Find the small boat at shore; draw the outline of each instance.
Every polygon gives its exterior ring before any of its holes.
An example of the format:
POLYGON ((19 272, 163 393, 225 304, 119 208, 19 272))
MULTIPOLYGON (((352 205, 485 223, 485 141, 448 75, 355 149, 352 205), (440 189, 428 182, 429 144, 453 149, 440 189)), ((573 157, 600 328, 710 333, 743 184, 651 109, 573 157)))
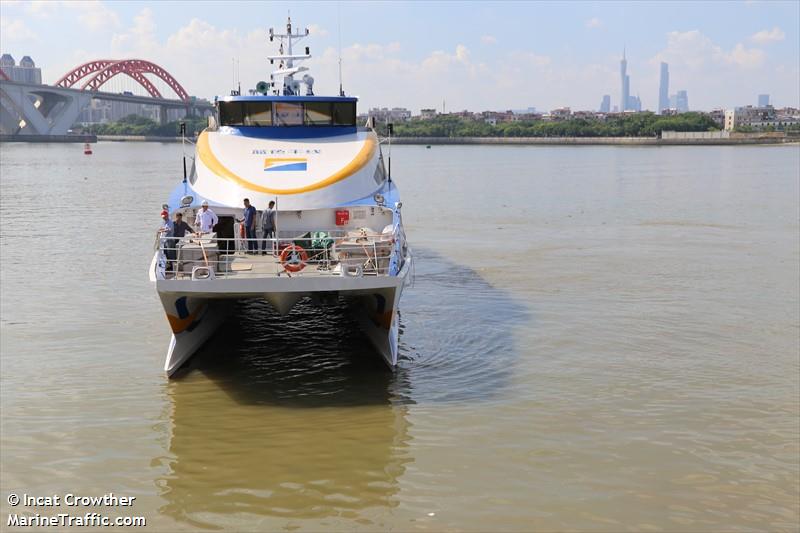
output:
POLYGON ((264 298, 285 317, 301 298, 317 303, 341 299, 349 301, 364 331, 386 363, 393 368, 397 365, 399 325, 398 305, 403 289, 410 277, 412 258, 403 226, 400 194, 384 162, 381 140, 372 126, 357 126, 356 97, 314 95, 312 78, 298 62, 312 57, 307 46, 304 53, 294 53, 293 42, 307 36, 309 32, 293 32, 290 18, 284 34, 269 30, 269 41, 280 41, 279 54, 267 58, 279 68, 246 96, 237 91, 216 101, 216 112, 196 141, 194 161, 164 206, 170 220, 178 215, 190 224, 209 210, 214 213, 214 225, 201 232, 175 232, 168 223, 158 235, 149 273, 163 306, 172 333, 164 369, 170 376, 190 359, 232 312, 236 300, 264 298), (272 219, 272 230, 261 234, 243 226, 243 201, 246 197, 257 210, 257 220, 272 219))

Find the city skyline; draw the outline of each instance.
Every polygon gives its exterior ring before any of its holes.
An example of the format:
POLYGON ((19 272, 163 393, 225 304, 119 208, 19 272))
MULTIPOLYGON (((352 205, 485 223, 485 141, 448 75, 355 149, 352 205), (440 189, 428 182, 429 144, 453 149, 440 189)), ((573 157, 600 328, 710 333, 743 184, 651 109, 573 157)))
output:
MULTIPOLYGON (((101 98, 92 100, 91 105, 81 112, 78 122, 99 123, 118 120, 130 114, 144 116, 153 120, 162 120, 158 104, 136 104, 129 101, 113 101, 101 98)), ((24 56, 18 63, 10 54, 4 53, 0 59, 0 67, 3 75, 13 81, 36 85, 42 83, 42 72, 30 56, 24 56)), ((681 90, 667 97, 669 86, 669 77, 668 64, 662 62, 658 99, 660 103, 656 114, 689 112, 687 90, 681 90)), ((529 107, 523 110, 469 110, 455 111, 456 115, 469 116, 473 113, 499 116, 514 115, 518 116, 549 115, 563 117, 565 112, 569 114, 571 107, 565 107, 545 112, 538 112, 535 107, 529 107)), ((395 107, 369 108, 368 114, 385 122, 396 121, 407 121, 415 115, 407 108, 395 107)), ((631 105, 624 112, 641 112, 639 98, 628 96, 629 80, 625 70, 624 54, 621 63, 622 99, 627 99, 631 105)), ((600 105, 599 113, 619 113, 619 105, 611 109, 611 95, 604 95, 600 105)), ((757 108, 761 109, 771 107, 769 94, 757 94, 757 108)), ((183 115, 178 108, 167 109, 167 120, 175 120, 183 115)), ((421 109, 420 113, 423 117, 427 114, 431 116, 438 114, 437 109, 421 109)), ((101 93, 117 94, 104 84, 100 89, 101 93)), ((754 106, 746 104, 722 111, 728 112, 754 106)), ((592 111, 575 109, 575 113, 585 117, 592 111)), ((698 111, 717 116, 720 109, 698 111)), ((444 100, 442 106, 442 114, 446 114, 444 100)), ((209 102, 203 98, 197 101, 209 102)), ((125 90, 124 94, 133 94, 125 90)))
POLYGON ((341 19, 344 91, 362 98, 362 108, 390 105, 416 109, 436 107, 446 98, 450 110, 541 108, 596 109, 598 95, 619 93, 620 73, 615 66, 625 45, 627 76, 633 76, 631 93, 641 96, 641 109, 659 110, 660 63, 669 63, 670 84, 692 93, 693 109, 727 108, 753 103, 755 95, 769 93, 773 105, 800 107, 800 46, 798 42, 799 5, 791 2, 745 3, 726 2, 682 4, 684 9, 644 3, 603 3, 469 4, 470 10, 461 10, 449 3, 428 3, 425 10, 413 4, 345 3, 337 5, 273 3, 254 11, 251 4, 227 4, 224 11, 207 2, 195 5, 188 14, 183 3, 11 2, 0 2, 2 12, 1 51, 17 58, 30 55, 43 70, 43 80, 49 84, 79 63, 100 57, 140 57, 161 63, 195 95, 208 98, 227 94, 233 84, 232 58, 238 57, 242 84, 245 89, 268 76, 267 54, 273 52, 265 36, 269 26, 278 26, 290 6, 294 23, 311 28, 311 38, 306 41, 315 56, 309 63, 320 94, 338 91, 337 17, 341 19), (237 8, 248 10, 249 17, 236 17, 237 8), (443 27, 436 20, 453 19, 443 27), (371 23, 376 16, 382 24, 371 23))

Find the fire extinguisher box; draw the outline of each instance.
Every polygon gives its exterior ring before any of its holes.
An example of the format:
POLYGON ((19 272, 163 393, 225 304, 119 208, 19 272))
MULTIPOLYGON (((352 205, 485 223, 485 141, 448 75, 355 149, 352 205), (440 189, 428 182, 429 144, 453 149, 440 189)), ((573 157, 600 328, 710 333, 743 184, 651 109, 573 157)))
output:
POLYGON ((349 210, 336 210, 335 214, 336 220, 336 225, 339 226, 345 225, 349 223, 350 214, 349 210))

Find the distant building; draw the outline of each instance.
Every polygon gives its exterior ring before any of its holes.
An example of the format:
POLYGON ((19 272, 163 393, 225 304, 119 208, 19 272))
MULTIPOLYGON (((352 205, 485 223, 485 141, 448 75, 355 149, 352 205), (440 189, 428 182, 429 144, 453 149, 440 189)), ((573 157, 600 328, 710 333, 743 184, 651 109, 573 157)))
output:
POLYGON ((436 109, 421 109, 420 112, 420 119, 424 120, 428 120, 432 119, 436 117, 437 113, 436 109))
POLYGON ((458 117, 463 119, 474 120, 475 116, 474 117, 474 113, 467 110, 462 110, 464 111, 453 112, 446 114, 449 116, 453 116, 458 117))
POLYGON ((572 114, 571 109, 567 107, 555 109, 550 111, 550 116, 551 120, 565 120, 570 118, 572 114))
POLYGON ((520 114, 515 112, 513 115, 513 121, 517 122, 518 121, 532 121, 541 120, 542 115, 536 112, 524 113, 520 114))
POLYGON ((0 67, 10 80, 20 82, 32 84, 42 84, 41 69, 37 68, 30 56, 24 56, 17 66, 14 59, 10 54, 7 53, 0 56, 0 67))
POLYGON ((395 107, 390 109, 383 107, 385 108, 374 108, 369 110, 368 115, 369 118, 374 118, 377 122, 390 123, 406 122, 411 119, 411 113, 408 109, 395 107))
POLYGON ((670 107, 668 90, 669 92, 669 75, 668 64, 663 61, 660 65, 660 77, 659 92, 657 113, 660 114, 666 109, 670 107))
MULTIPOLYGON (((76 122, 83 124, 97 124, 102 123, 115 122, 130 115, 135 115, 144 117, 157 122, 160 120, 160 111, 158 105, 140 104, 127 102, 93 99, 87 107, 80 113, 76 122)), ((168 109, 166 117, 167 121, 175 121, 185 116, 185 109, 168 109)))
POLYGON ((777 130, 783 130, 790 126, 795 127, 800 125, 800 111, 791 108, 787 108, 776 110, 772 105, 755 107, 751 106, 741 107, 725 111, 725 129, 731 131, 743 126, 749 127, 755 129, 759 129, 771 128, 777 130))
POLYGON ((627 74, 627 63, 625 50, 623 50, 623 56, 620 62, 620 80, 621 84, 620 105, 620 110, 624 111, 628 109, 629 99, 629 84, 630 80, 627 74))
POLYGON ((769 99, 770 100, 769 94, 759 94, 758 97, 758 107, 765 107, 770 105, 769 99))
POLYGON ((677 104, 676 106, 679 112, 688 112, 689 110, 688 98, 688 94, 686 90, 680 90, 676 93, 677 97, 677 104))
POLYGON ((601 119, 605 119, 605 114, 600 112, 590 111, 576 111, 571 114, 570 118, 577 119, 584 119, 588 120, 601 119))
POLYGON ((623 50, 623 56, 620 62, 620 79, 621 85, 620 104, 619 108, 621 112, 628 111, 641 111, 641 99, 637 96, 633 98, 630 94, 630 78, 627 74, 627 63, 625 50, 623 50))
POLYGON ((604 95, 601 103, 599 111, 602 113, 609 113, 611 108, 611 106, 610 95, 604 95))
POLYGON ((483 121, 489 124, 494 125, 498 123, 509 122, 513 122, 519 120, 513 112, 509 110, 504 112, 486 111, 482 112, 480 115, 483 121))
POLYGON ((688 94, 686 90, 681 90, 676 93, 670 96, 669 101, 669 107, 676 110, 680 113, 687 112, 689 111, 688 100, 688 94))
POLYGON ((92 99, 87 107, 81 111, 76 122, 84 124, 95 124, 111 122, 111 102, 97 99, 92 99))
POLYGON ((735 109, 725 110, 724 130, 731 131, 735 130, 738 126, 737 121, 736 111, 735 109))
POLYGON ((725 122, 725 109, 715 109, 705 114, 710 118, 721 128, 724 128, 725 122))

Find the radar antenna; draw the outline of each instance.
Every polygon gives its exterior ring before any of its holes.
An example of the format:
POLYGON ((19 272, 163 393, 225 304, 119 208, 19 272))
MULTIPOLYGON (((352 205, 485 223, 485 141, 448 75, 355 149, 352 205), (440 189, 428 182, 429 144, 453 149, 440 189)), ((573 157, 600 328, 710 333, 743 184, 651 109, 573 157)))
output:
MULTIPOLYGON (((293 54, 293 43, 309 35, 309 31, 307 27, 303 32, 292 32, 291 16, 287 18, 286 33, 275 33, 273 28, 269 28, 269 40, 272 41, 277 38, 280 42, 279 54, 267 57, 273 65, 275 60, 279 60, 279 68, 270 75, 271 84, 274 94, 295 95, 300 95, 300 81, 295 80, 293 75, 310 70, 306 67, 294 65, 295 61, 302 61, 311 58, 309 47, 305 47, 305 54, 293 54), (284 80, 280 89, 276 87, 276 80, 279 76, 284 80)), ((313 78, 306 75, 303 80, 307 87, 307 95, 313 95, 313 78)))

